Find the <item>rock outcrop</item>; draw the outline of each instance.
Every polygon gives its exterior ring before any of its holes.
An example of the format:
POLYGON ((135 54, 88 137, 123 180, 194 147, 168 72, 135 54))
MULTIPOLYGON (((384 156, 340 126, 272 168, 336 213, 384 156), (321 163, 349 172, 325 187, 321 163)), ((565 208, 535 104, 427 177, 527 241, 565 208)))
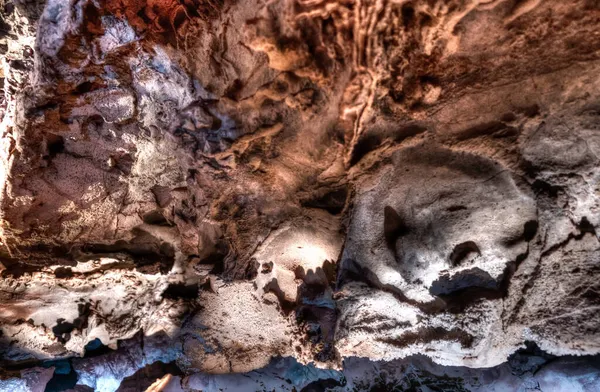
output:
POLYGON ((577 378, 581 388, 600 388, 596 355, 600 353, 600 236, 600 6, 596 1, 482 0, 421 1, 329 0, 150 0, 126 1, 6 0, 0 4, 0 54, 2 58, 0 165, 0 390, 209 390, 213 388, 299 390, 445 387, 457 390, 486 390, 494 376, 504 381, 495 388, 555 390, 562 381, 577 378), (543 349, 522 354, 525 346, 543 349))

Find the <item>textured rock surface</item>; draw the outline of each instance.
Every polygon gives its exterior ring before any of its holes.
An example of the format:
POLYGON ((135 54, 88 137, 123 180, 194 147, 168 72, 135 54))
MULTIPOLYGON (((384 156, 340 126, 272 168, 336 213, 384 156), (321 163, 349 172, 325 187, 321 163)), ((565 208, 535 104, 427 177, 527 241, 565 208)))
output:
POLYGON ((276 389, 309 388, 370 389, 380 370, 396 381, 380 380, 386 388, 409 388, 413 379, 447 380, 456 389, 483 390, 498 377, 497 390, 510 389, 597 388, 600 347, 600 240, 600 7, 596 1, 482 0, 422 1, 317 0, 239 1, 206 0, 72 1, 1 1, 0 52, 2 59, 0 240, 0 389, 57 388, 59 384, 75 390, 203 390, 224 387, 276 389), (544 360, 515 375, 508 358, 530 341, 552 356, 592 356, 544 360))

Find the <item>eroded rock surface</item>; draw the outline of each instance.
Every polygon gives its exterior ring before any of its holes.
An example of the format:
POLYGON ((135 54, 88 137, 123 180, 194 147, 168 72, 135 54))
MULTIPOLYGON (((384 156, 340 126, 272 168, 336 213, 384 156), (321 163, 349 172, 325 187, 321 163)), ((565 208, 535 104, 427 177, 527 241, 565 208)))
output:
MULTIPOLYGON (((600 250, 600 6, 594 1, 483 0, 407 1, 248 0, 8 1, 0 3, 0 54, 2 58, 0 201, 0 345, 2 389, 61 384, 75 390, 198 390, 237 385, 235 373, 244 373, 264 389, 276 388, 284 368, 301 367, 302 381, 288 382, 286 388, 351 388, 336 371, 376 361, 385 367, 414 363, 437 377, 453 377, 445 366, 492 367, 502 374, 508 358, 530 341, 552 356, 600 354, 599 286, 600 250)), ((578 375, 568 356, 529 376, 509 380, 504 387, 549 389, 578 375)), ((586 385, 598 385, 594 358, 585 361, 586 385)), ((398 373, 401 389, 415 374, 398 373)), ((461 386, 470 390, 485 386, 472 379, 461 386)), ((352 388, 372 388, 357 379, 352 388)), ((363 380, 375 377, 357 369, 363 380)))

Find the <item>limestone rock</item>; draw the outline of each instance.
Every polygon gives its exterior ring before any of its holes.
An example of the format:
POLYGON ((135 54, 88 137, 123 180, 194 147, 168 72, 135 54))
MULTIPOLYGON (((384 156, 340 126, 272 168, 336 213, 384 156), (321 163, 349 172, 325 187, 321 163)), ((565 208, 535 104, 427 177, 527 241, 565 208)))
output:
POLYGON ((60 388, 80 391, 253 389, 302 390, 436 387, 460 390, 597 388, 600 347, 599 293, 600 251, 600 5, 591 0, 452 0, 448 1, 212 0, 67 1, 7 0, 0 3, 0 365, 0 390, 60 388), (521 354, 525 345, 544 351, 521 354))

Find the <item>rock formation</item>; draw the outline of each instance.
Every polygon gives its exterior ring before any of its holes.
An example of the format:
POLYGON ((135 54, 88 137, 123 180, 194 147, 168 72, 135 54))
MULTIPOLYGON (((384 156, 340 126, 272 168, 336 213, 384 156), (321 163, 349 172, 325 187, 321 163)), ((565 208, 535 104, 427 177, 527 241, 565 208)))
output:
POLYGON ((561 390, 563 383, 585 390, 600 389, 600 283, 600 4, 593 0, 245 0, 46 0, 5 0, 0 3, 0 54, 3 65, 0 142, 0 390, 152 391, 235 390, 429 390, 561 390))

